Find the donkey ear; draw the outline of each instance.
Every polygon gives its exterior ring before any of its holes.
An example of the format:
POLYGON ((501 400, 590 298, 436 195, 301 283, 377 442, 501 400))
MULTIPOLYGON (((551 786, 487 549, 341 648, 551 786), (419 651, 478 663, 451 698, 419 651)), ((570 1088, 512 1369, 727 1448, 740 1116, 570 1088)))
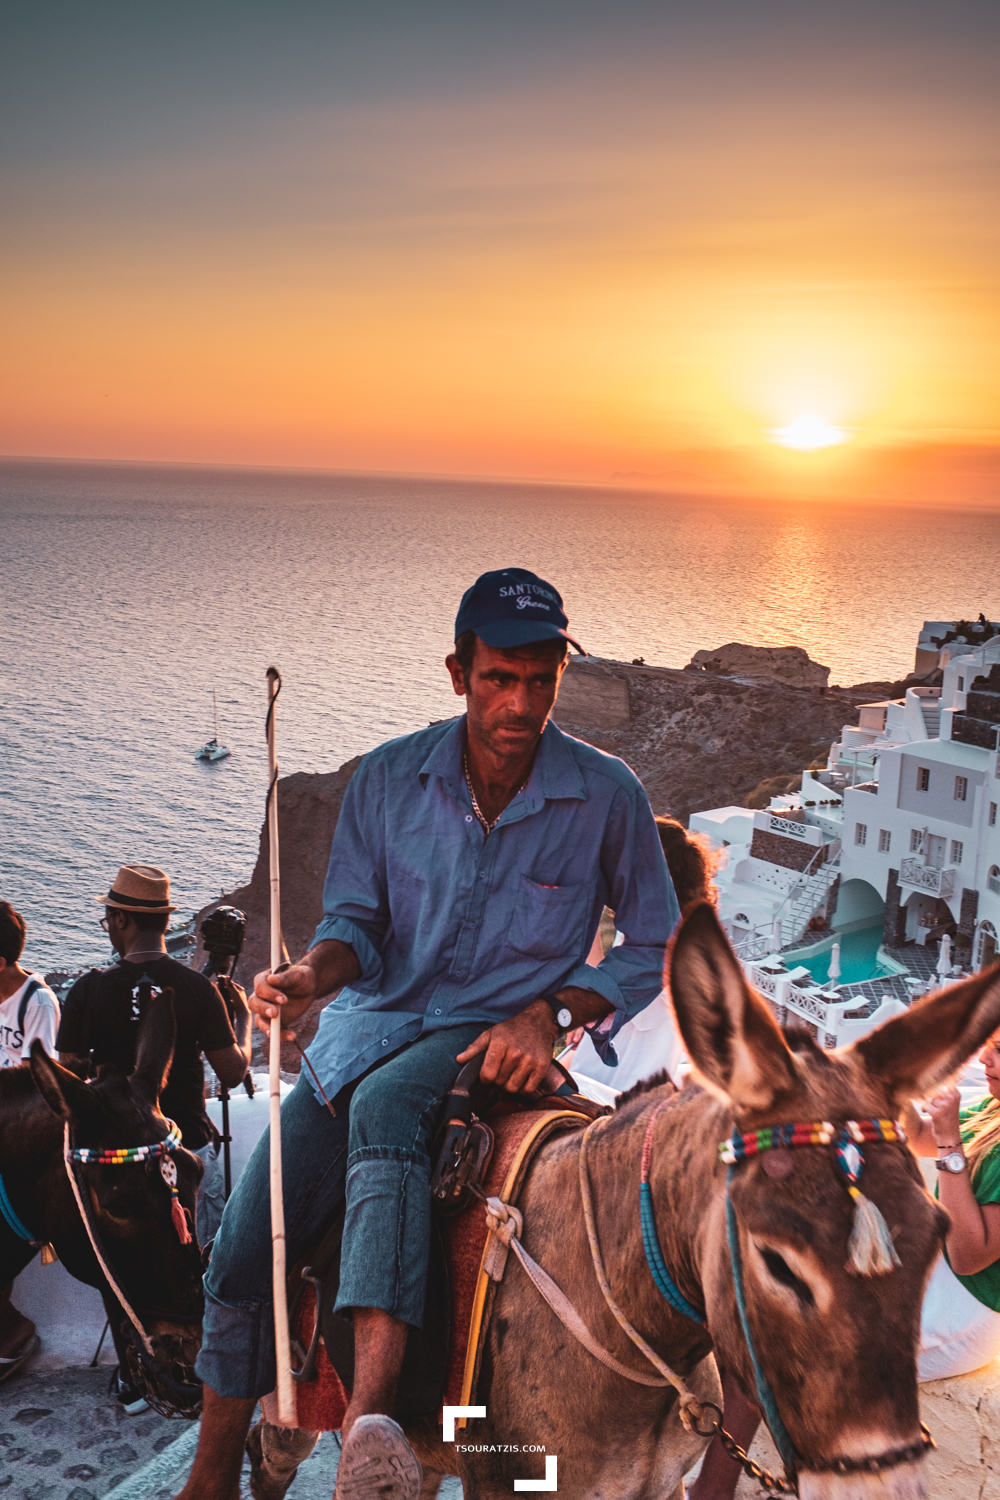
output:
POLYGON ((1000 1026, 1000 963, 915 1003, 905 1013, 893 1018, 847 1049, 862 1060, 866 1068, 888 1086, 897 1102, 926 1097, 962 1066, 1000 1026))
POLYGON ((176 1036, 176 1026, 173 1002, 174 992, 168 988, 153 998, 144 1015, 139 1030, 136 1049, 136 1062, 132 1076, 134 1084, 144 1093, 153 1105, 157 1103, 171 1066, 176 1036))
POLYGON ((796 1082, 795 1061, 766 1003, 751 989, 721 927, 712 904, 706 901, 690 908, 674 938, 668 963, 670 993, 683 1040, 703 1083, 737 1111, 766 1109, 796 1082))
POLYGON ((37 1088, 54 1114, 62 1120, 78 1123, 104 1113, 103 1104, 89 1084, 47 1054, 42 1043, 37 1039, 32 1043, 28 1067, 37 1088))

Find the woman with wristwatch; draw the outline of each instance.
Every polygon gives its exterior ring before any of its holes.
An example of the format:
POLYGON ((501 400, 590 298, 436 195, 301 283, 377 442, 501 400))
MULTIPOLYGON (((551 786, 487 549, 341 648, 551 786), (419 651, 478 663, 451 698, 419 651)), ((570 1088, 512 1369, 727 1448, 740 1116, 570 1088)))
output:
POLYGON ((926 1380, 961 1374, 984 1365, 1000 1353, 1000 1031, 988 1040, 980 1054, 989 1092, 973 1104, 963 1106, 958 1088, 946 1087, 925 1102, 921 1115, 909 1120, 909 1144, 918 1155, 934 1157, 937 1170, 936 1194, 951 1218, 943 1254, 931 1276, 922 1311, 919 1379, 926 1380))

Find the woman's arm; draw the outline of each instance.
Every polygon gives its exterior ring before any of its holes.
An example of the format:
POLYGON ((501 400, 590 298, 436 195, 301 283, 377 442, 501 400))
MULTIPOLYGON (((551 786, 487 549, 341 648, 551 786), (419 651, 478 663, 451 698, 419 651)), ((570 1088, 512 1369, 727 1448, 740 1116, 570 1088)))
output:
MULTIPOLYGON (((959 1173, 938 1169, 939 1200, 950 1216, 951 1224, 946 1237, 947 1256, 953 1270, 958 1275, 967 1276, 982 1270, 1000 1258, 1000 1203, 979 1204, 974 1194, 967 1167, 959 1173)), ((962 1148, 959 1110, 960 1096, 958 1089, 952 1087, 939 1091, 928 1103, 930 1131, 938 1154, 964 1153, 962 1148)))

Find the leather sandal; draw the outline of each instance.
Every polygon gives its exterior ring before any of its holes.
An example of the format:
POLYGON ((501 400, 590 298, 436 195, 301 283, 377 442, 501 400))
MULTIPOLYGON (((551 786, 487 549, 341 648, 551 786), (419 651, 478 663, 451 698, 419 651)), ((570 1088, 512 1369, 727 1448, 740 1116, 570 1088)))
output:
POLYGON ((357 1419, 344 1443, 337 1472, 337 1482, 334 1500, 418 1500, 422 1479, 422 1468, 401 1427, 389 1416, 370 1413, 357 1419))
POLYGON ((251 1463, 250 1492, 254 1500, 283 1500, 297 1473, 299 1466, 311 1454, 319 1437, 318 1433, 268 1426, 265 1433, 265 1424, 262 1418, 250 1430, 244 1447, 251 1463))

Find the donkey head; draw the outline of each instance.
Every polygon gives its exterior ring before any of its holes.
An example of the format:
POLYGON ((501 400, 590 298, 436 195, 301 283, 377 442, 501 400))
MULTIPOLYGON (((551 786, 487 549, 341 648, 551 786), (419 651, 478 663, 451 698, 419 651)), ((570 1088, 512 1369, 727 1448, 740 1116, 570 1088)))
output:
MULTIPOLYGON (((915 1358, 924 1288, 948 1219, 927 1193, 909 1148, 896 1140, 862 1143, 861 1174, 854 1195, 834 1144, 773 1148, 726 1168, 715 1158, 713 1195, 699 1230, 698 1245, 709 1324, 718 1356, 763 1406, 776 1438, 799 1468, 802 1500, 916 1500, 925 1493, 921 1463, 891 1463, 874 1474, 829 1472, 828 1462, 896 1455, 920 1441, 915 1358), (884 1251, 868 1259, 855 1250, 861 1208, 877 1226, 884 1251)), ((1000 1024, 1000 965, 925 999, 851 1047, 827 1054, 806 1036, 785 1038, 764 1001, 749 986, 710 905, 691 910, 673 945, 669 980, 678 1023, 700 1080, 722 1105, 703 1112, 706 1151, 715 1152, 723 1137, 791 1123, 897 1120, 907 1101, 924 1096, 957 1069, 1000 1024)))
POLYGON ((133 1370, 156 1404, 157 1387, 164 1405, 190 1407, 197 1399, 192 1367, 200 1338, 202 1304, 200 1252, 193 1232, 196 1193, 203 1166, 195 1155, 179 1146, 161 1154, 134 1148, 151 1148, 165 1141, 170 1127, 159 1108, 159 1094, 171 1064, 175 1034, 172 995, 168 990, 154 1000, 139 1027, 135 1069, 127 1078, 115 1067, 102 1068, 96 1081, 84 1082, 34 1044, 29 1064, 34 1083, 52 1112, 69 1127, 70 1147, 93 1158, 125 1148, 135 1156, 125 1164, 105 1164, 95 1159, 63 1162, 61 1149, 48 1171, 46 1232, 71 1275, 100 1288, 113 1323, 124 1337, 129 1360, 142 1368, 133 1370), (150 1340, 152 1355, 121 1304, 127 1301, 150 1340))

